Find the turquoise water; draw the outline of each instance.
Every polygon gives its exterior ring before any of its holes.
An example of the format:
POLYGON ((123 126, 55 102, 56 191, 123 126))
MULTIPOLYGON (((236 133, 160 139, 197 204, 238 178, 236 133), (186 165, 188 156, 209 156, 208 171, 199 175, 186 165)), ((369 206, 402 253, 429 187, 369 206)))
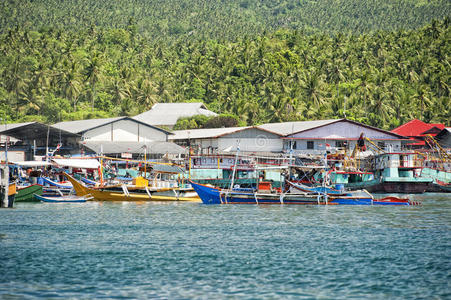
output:
POLYGON ((319 206, 271 206, 237 205, 210 206, 194 203, 111 203, 60 204, 20 203, 13 209, 0 209, 0 299, 31 299, 35 298, 56 299, 143 299, 152 298, 175 299, 368 299, 451 299, 451 195, 430 194, 412 197, 424 203, 418 207, 319 206))

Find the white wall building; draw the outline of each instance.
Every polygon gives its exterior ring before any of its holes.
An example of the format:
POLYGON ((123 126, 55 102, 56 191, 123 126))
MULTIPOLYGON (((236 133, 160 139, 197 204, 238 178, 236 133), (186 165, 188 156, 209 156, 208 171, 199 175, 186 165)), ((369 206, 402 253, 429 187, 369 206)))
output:
POLYGON ((294 153, 302 153, 309 154, 324 153, 324 150, 347 148, 353 150, 361 134, 372 141, 378 147, 388 152, 401 151, 402 143, 407 138, 390 132, 353 121, 345 119, 336 119, 334 120, 327 120, 300 122, 294 122, 271 124, 265 124, 259 127, 261 127, 284 134, 284 150, 288 151, 293 143, 293 149, 294 153))
POLYGON ((334 119, 330 120, 306 121, 298 122, 270 123, 257 126, 208 129, 197 129, 177 131, 169 139, 181 145, 186 145, 190 144, 192 148, 196 148, 196 154, 206 154, 221 153, 225 151, 235 151, 239 142, 241 152, 266 153, 276 153, 289 152, 293 143, 293 154, 320 154, 327 150, 340 150, 345 148, 353 150, 361 134, 371 140, 377 146, 387 151, 400 151, 402 144, 407 138, 384 130, 346 119, 334 119))
POLYGON ((53 125, 54 128, 58 128, 81 135, 81 145, 96 153, 101 153, 113 155, 138 155, 144 152, 144 146, 147 150, 149 155, 170 154, 181 154, 185 150, 173 143, 168 142, 168 136, 173 134, 161 128, 144 123, 129 117, 118 117, 116 118, 97 119, 62 122, 53 125))
POLYGON ((118 117, 114 118, 96 119, 61 122, 53 125, 54 128, 59 128, 74 133, 80 134, 83 141, 98 141, 121 142, 137 142, 160 141, 167 141, 168 137, 171 133, 162 129, 136 120, 129 117, 118 117))
POLYGON ((195 150, 195 154, 209 154, 231 152, 235 152, 239 145, 240 151, 256 153, 281 152, 283 145, 283 141, 280 134, 275 133, 253 126, 247 127, 214 128, 210 129, 198 129, 174 131, 174 135, 168 138, 180 145, 189 146, 195 150))

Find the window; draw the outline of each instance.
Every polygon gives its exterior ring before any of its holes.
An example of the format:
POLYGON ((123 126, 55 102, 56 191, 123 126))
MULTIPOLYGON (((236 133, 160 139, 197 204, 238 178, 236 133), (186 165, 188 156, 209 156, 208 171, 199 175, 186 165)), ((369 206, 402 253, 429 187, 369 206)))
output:
POLYGON ((345 146, 345 141, 335 141, 335 147, 338 148, 344 148, 345 146))
POLYGON ((307 149, 314 149, 314 141, 307 141, 307 149))
POLYGON ((385 149, 385 142, 379 142, 377 143, 379 148, 384 149, 385 149))

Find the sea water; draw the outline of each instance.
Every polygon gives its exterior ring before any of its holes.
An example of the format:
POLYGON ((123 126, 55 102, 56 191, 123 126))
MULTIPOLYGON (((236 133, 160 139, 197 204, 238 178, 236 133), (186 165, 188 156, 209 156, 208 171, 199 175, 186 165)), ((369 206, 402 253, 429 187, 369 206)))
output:
POLYGON ((378 207, 364 206, 208 205, 176 202, 116 203, 17 203, 14 209, 0 209, 0 299, 145 299, 149 298, 178 299, 440 299, 451 298, 451 194, 425 194, 410 197, 423 202, 422 206, 404 207, 388 206, 378 207))

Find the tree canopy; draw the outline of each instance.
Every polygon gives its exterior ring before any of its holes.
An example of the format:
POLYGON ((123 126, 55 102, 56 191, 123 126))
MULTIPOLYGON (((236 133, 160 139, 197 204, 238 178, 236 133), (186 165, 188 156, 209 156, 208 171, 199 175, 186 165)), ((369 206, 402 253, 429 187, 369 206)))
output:
MULTIPOLYGON (((373 30, 382 27, 383 22, 366 30, 362 19, 365 15, 356 13, 354 19, 357 23, 355 30, 341 30, 342 26, 332 9, 323 11, 332 14, 330 18, 315 16, 322 24, 313 31, 297 30, 297 26, 264 26, 256 31, 244 26, 234 31, 240 17, 228 17, 234 23, 221 29, 228 32, 218 38, 213 37, 216 29, 206 30, 201 38, 191 38, 178 28, 162 33, 158 39, 141 25, 145 11, 142 1, 62 1, 55 11, 47 11, 43 8, 56 0, 25 1, 24 7, 35 9, 25 12, 18 4, 19 0, 1 1, 4 17, 0 39, 0 112, 11 122, 36 120, 46 122, 127 115, 132 116, 149 109, 156 102, 204 102, 209 109, 221 114, 232 114, 245 124, 252 125, 271 122, 345 117, 386 129, 393 128, 414 118, 429 122, 449 123, 451 117, 450 106, 450 19, 434 20, 418 29, 437 4, 443 5, 441 14, 449 14, 449 1, 351 1, 357 8, 385 2, 381 7, 402 5, 411 7, 406 12, 404 26, 394 21, 402 13, 388 13, 388 30, 373 30), (112 21, 120 15, 130 16, 122 27, 112 21), (106 12, 94 25, 91 20, 97 12, 106 12), (63 22, 61 16, 70 12, 75 16, 63 22), (50 27, 38 22, 40 17, 55 25, 50 27), (411 15, 417 15, 416 22, 407 22, 411 15), (92 13, 75 7, 92 7, 92 13), (82 27, 82 19, 91 25, 82 27), (321 31, 321 26, 334 30, 321 31), (136 15, 125 13, 132 9, 136 15), (170 40, 171 34, 179 37, 170 40), (28 23, 20 18, 30 18, 28 23)), ((215 26, 219 26, 228 19, 222 19, 219 6, 235 5, 238 11, 260 11, 256 7, 272 7, 270 11, 286 4, 284 16, 291 10, 333 4, 338 11, 348 6, 347 1, 257 1, 218 1, 218 19, 215 26), (290 2, 295 7, 288 9, 290 2)), ((203 24, 209 19, 213 1, 175 1, 173 11, 164 2, 158 10, 171 14, 184 10, 189 13, 196 7, 203 7, 193 19, 203 24)), ((249 25, 261 22, 248 15, 249 25)), ((156 4, 150 1, 148 6, 156 8, 156 4)), ((179 22, 185 20, 182 13, 179 22)), ((373 14, 376 19, 378 8, 373 14)))
POLYGON ((195 0, 174 0, 168 1, 146 0, 76 0, 72 1, 50 0, 0 0, 0 29, 5 30, 16 26, 20 26, 30 30, 39 30, 43 28, 53 28, 76 31, 94 26, 109 29, 131 29, 134 34, 139 33, 152 40, 167 41, 181 38, 198 39, 234 39, 247 35, 254 36, 281 29, 294 29, 309 32, 344 32, 361 33, 376 30, 385 30, 414 29, 425 25, 433 19, 442 19, 451 15, 451 2, 446 0, 261 0, 257 1, 247 0, 219 0, 215 1, 195 0))

